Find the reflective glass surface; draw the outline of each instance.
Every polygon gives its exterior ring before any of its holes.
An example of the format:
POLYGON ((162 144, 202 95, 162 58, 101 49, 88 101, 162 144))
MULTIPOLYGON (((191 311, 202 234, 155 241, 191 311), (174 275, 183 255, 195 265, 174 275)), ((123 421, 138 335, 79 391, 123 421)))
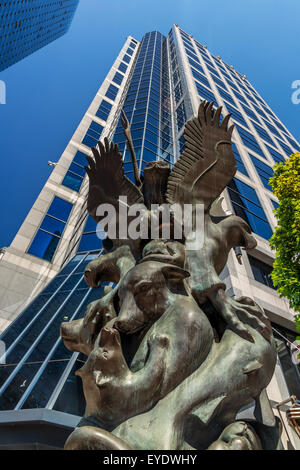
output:
POLYGON ((0 410, 6 410, 13 409, 17 406, 23 408, 38 408, 47 407, 50 399, 52 407, 56 402, 56 409, 74 414, 81 415, 84 405, 81 380, 74 376, 74 371, 82 365, 85 358, 66 349, 60 337, 60 325, 62 321, 69 321, 82 317, 88 304, 103 295, 103 287, 96 289, 90 289, 84 281, 84 267, 94 258, 100 256, 99 252, 75 256, 34 300, 1 336, 1 340, 6 341, 7 351, 6 364, 0 365, 0 383, 1 387, 8 380, 5 389, 0 396, 0 410), (70 361, 75 364, 69 367, 70 361), (66 409, 61 409, 62 404, 66 409), (13 345, 12 349, 7 348, 13 345))
POLYGON ((268 240, 269 240, 273 233, 260 202, 254 189, 236 178, 234 178, 228 186, 229 193, 235 214, 241 217, 249 224, 253 231, 255 233, 268 240))
POLYGON ((51 262, 55 253, 64 229, 72 208, 72 204, 62 199, 55 196, 48 210, 47 214, 44 218, 27 252, 33 255, 51 262))

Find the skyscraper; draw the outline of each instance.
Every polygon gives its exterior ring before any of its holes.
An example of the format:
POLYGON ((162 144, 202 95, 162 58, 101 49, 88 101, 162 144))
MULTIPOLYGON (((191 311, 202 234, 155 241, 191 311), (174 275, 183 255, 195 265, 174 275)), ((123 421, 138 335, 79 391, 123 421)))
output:
MULTIPOLYGON (((299 144, 272 111, 246 78, 174 24, 167 37, 156 31, 147 33, 140 42, 129 36, 64 152, 57 162, 42 191, 10 246, 3 250, 0 266, 0 328, 4 331, 1 337, 6 347, 6 362, 0 368, 0 443, 30 445, 37 440, 42 445, 61 446, 65 437, 81 418, 84 404, 80 379, 73 373, 86 358, 66 350, 59 336, 60 322, 82 317, 88 303, 102 296, 102 289, 89 289, 83 278, 84 268, 89 261, 101 254, 101 241, 94 221, 87 215, 86 202, 88 182, 85 176, 85 155, 91 155, 90 148, 106 136, 118 144, 123 157, 126 174, 132 178, 133 171, 120 120, 120 111, 124 110, 130 123, 139 169, 142 173, 146 163, 158 159, 164 160, 172 165, 179 157, 184 147, 184 123, 197 112, 200 101, 205 99, 223 106, 223 114, 232 113, 234 150, 238 172, 224 193, 223 209, 238 214, 250 224, 258 242, 257 248, 249 253, 244 251, 240 262, 233 251, 222 274, 229 296, 247 295, 255 299, 265 310, 272 322, 278 346, 278 364, 268 391, 273 406, 293 393, 300 398, 300 376, 294 351, 295 331, 293 316, 285 299, 279 298, 271 281, 273 255, 268 243, 276 222, 273 212, 278 203, 268 184, 273 165, 299 149, 299 144), (17 419, 23 425, 19 427, 10 427, 17 419), (29 431, 24 438, 24 425, 29 431), (52 434, 49 430, 61 430, 52 434)), ((293 432, 289 430, 285 440, 297 447, 293 432)))
POLYGON ((8 1, 0 3, 0 71, 5 69, 65 34, 68 30, 73 19, 79 0, 49 0, 46 2, 42 0, 25 0, 20 1, 8 1))

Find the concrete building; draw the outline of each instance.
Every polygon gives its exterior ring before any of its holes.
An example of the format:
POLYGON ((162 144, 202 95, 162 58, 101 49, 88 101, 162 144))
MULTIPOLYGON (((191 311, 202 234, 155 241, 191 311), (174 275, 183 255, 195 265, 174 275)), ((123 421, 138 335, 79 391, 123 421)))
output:
POLYGON ((8 1, 0 3, 0 72, 65 34, 69 29, 79 2, 79 0, 49 0, 46 2, 43 0, 24 0, 20 1, 8 1))
MULTIPOLYGON (((80 379, 73 375, 85 359, 82 355, 67 351, 59 338, 59 324, 64 321, 82 317, 88 303, 100 297, 102 289, 89 289, 83 278, 84 266, 101 252, 101 243, 96 232, 96 225, 86 213, 86 198, 88 186, 84 168, 86 155, 92 154, 90 148, 107 136, 119 144, 127 176, 132 176, 132 168, 120 120, 120 110, 124 110, 130 122, 140 172, 149 160, 163 159, 172 165, 180 155, 184 146, 183 134, 185 121, 196 114, 200 101, 205 99, 223 106, 223 114, 232 113, 234 150, 238 170, 236 176, 224 192, 223 208, 244 218, 251 226, 258 243, 257 248, 249 252, 243 251, 240 262, 232 250, 227 266, 222 274, 229 296, 249 295, 262 306, 272 322, 278 345, 278 360, 276 371, 268 389, 269 398, 276 413, 276 404, 293 394, 300 398, 300 378, 295 351, 296 334, 293 317, 286 300, 279 298, 272 284, 270 275, 274 255, 267 243, 277 222, 273 212, 278 203, 268 184, 273 165, 300 149, 298 143, 246 78, 220 58, 210 53, 205 47, 174 24, 167 37, 156 31, 145 34, 140 43, 132 37, 128 37, 122 49, 62 155, 57 162, 51 162, 53 171, 10 246, 2 250, 0 265, 0 328, 3 332, 1 338, 6 348, 6 364, 0 365, 0 446, 18 446, 59 447, 83 414, 84 403, 80 379)), ((300 448, 299 440, 286 422, 283 437, 286 447, 300 448)))

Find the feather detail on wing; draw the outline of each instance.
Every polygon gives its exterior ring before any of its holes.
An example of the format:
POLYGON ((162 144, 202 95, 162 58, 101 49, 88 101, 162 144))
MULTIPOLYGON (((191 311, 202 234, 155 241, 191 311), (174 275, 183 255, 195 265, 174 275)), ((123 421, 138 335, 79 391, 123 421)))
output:
POLYGON ((228 128, 228 122, 231 115, 227 115, 220 124, 221 106, 214 112, 213 103, 203 102, 199 105, 198 116, 187 122, 184 135, 185 139, 185 148, 180 158, 175 164, 169 177, 166 195, 167 201, 171 204, 179 203, 180 204, 204 204, 205 210, 209 210, 212 203, 221 193, 233 177, 236 171, 236 163, 231 144, 231 136, 233 129, 233 125, 228 128))
POLYGON ((119 196, 127 196, 127 203, 129 207, 134 204, 143 204, 143 196, 139 189, 125 176, 123 166, 122 158, 119 152, 117 144, 111 143, 105 137, 104 144, 98 141, 98 148, 92 148, 94 158, 87 156, 89 167, 85 167, 87 173, 89 177, 89 190, 87 204, 87 209, 89 213, 98 223, 100 219, 96 214, 98 206, 102 204, 111 204, 115 209, 117 215, 119 211, 119 196))

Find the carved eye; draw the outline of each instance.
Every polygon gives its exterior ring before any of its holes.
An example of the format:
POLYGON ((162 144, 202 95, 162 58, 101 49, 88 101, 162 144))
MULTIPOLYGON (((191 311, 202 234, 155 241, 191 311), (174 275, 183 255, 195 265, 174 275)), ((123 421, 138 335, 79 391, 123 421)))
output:
POLYGON ((144 294, 150 291, 152 287, 152 284, 148 283, 143 283, 145 284, 140 284, 136 289, 134 293, 134 295, 144 294))
POLYGON ((102 354, 102 357, 107 360, 109 355, 107 350, 104 350, 102 354))

